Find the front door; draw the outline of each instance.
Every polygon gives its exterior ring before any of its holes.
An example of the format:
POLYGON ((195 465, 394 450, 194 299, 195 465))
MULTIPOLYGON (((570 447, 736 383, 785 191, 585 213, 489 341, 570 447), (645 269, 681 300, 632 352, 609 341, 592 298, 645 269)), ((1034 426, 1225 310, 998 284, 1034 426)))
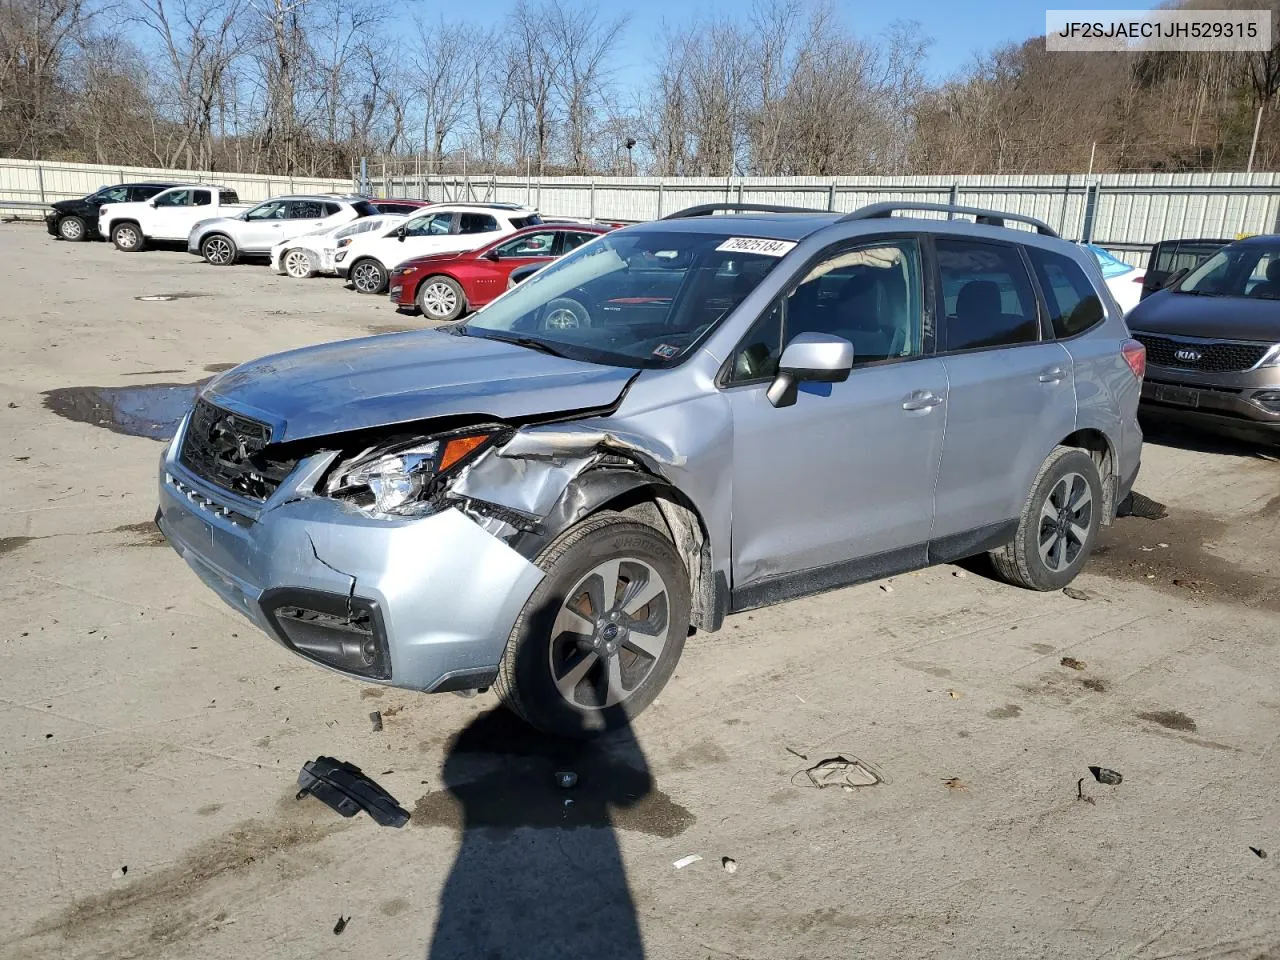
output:
POLYGON ((477 256, 474 265, 474 279, 470 286, 469 297, 472 307, 477 307, 492 300, 506 289, 508 277, 515 268, 532 263, 545 263, 552 259, 558 237, 555 231, 548 230, 518 235, 493 247, 490 252, 496 259, 491 259, 485 255, 477 256))
POLYGON ((194 223, 199 219, 200 211, 191 208, 200 206, 206 210, 211 209, 212 195, 210 190, 184 188, 163 193, 156 197, 154 211, 150 217, 151 223, 150 236, 155 239, 170 240, 186 240, 194 223))
POLYGON ((939 337, 950 390, 944 448, 938 482, 934 536, 937 540, 993 528, 1017 519, 1039 467, 1053 446, 1074 431, 1075 411, 1073 359, 1063 345, 1042 337, 1038 303, 1020 248, 1014 244, 939 237, 935 247, 945 317, 939 337))
POLYGON ((732 572, 736 606, 741 607, 832 586, 923 563, 933 518, 933 493, 942 447, 947 387, 942 361, 933 357, 919 243, 913 238, 895 237, 840 245, 825 252, 800 285, 763 315, 729 360, 725 386, 734 417, 733 468, 732 572), (800 332, 820 332, 842 337, 854 344, 854 368, 845 383, 801 384, 795 405, 774 408, 764 395, 776 372, 782 346, 800 332))

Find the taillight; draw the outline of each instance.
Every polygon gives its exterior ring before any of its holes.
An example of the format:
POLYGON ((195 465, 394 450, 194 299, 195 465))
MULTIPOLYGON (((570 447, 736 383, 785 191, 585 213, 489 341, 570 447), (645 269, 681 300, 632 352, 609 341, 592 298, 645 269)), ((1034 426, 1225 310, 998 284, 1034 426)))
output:
POLYGON ((1130 339, 1123 342, 1121 348, 1122 355, 1136 377, 1141 380, 1145 376, 1146 358, 1146 350, 1142 343, 1135 340, 1130 339))

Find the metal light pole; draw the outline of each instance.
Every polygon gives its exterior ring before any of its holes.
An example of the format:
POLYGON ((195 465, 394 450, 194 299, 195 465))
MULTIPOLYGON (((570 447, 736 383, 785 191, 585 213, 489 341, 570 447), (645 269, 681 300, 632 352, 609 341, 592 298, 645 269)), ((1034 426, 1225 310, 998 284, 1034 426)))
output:
POLYGON ((628 162, 628 175, 634 178, 635 174, 632 151, 637 142, 634 138, 629 137, 624 140, 624 145, 627 152, 628 162))

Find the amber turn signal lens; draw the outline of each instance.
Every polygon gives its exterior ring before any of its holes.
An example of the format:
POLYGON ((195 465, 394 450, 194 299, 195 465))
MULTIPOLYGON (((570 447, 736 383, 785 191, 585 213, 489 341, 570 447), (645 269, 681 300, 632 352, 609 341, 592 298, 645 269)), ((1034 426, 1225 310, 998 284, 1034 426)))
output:
POLYGON ((445 471, 484 444, 490 437, 486 434, 451 439, 447 442, 438 468, 439 472, 445 471))

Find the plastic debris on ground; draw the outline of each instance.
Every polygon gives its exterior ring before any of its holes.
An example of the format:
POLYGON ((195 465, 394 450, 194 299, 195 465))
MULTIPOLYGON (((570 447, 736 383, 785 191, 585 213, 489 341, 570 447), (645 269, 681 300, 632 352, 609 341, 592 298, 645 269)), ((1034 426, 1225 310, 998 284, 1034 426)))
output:
POLYGON ((1122 774, 1117 771, 1098 766, 1090 766, 1088 769, 1097 782, 1106 785, 1119 785, 1123 780, 1122 774))
POLYGON ((736 860, 727 856, 722 858, 722 867, 724 871, 730 874, 736 873, 738 866, 736 860))
POLYGON ((821 760, 792 777, 793 784, 821 788, 836 786, 855 788, 871 787, 888 782, 882 773, 871 764, 851 755, 840 754, 821 760))
POLYGON ((674 861, 673 865, 675 869, 679 870, 703 859, 700 855, 695 854, 691 854, 674 861))
POLYGON ((354 765, 328 757, 321 756, 304 764, 298 776, 299 790, 295 798, 300 800, 309 795, 314 796, 345 817, 353 817, 362 810, 368 813, 373 820, 383 826, 402 827, 408 822, 411 814, 398 804, 394 797, 354 765))

